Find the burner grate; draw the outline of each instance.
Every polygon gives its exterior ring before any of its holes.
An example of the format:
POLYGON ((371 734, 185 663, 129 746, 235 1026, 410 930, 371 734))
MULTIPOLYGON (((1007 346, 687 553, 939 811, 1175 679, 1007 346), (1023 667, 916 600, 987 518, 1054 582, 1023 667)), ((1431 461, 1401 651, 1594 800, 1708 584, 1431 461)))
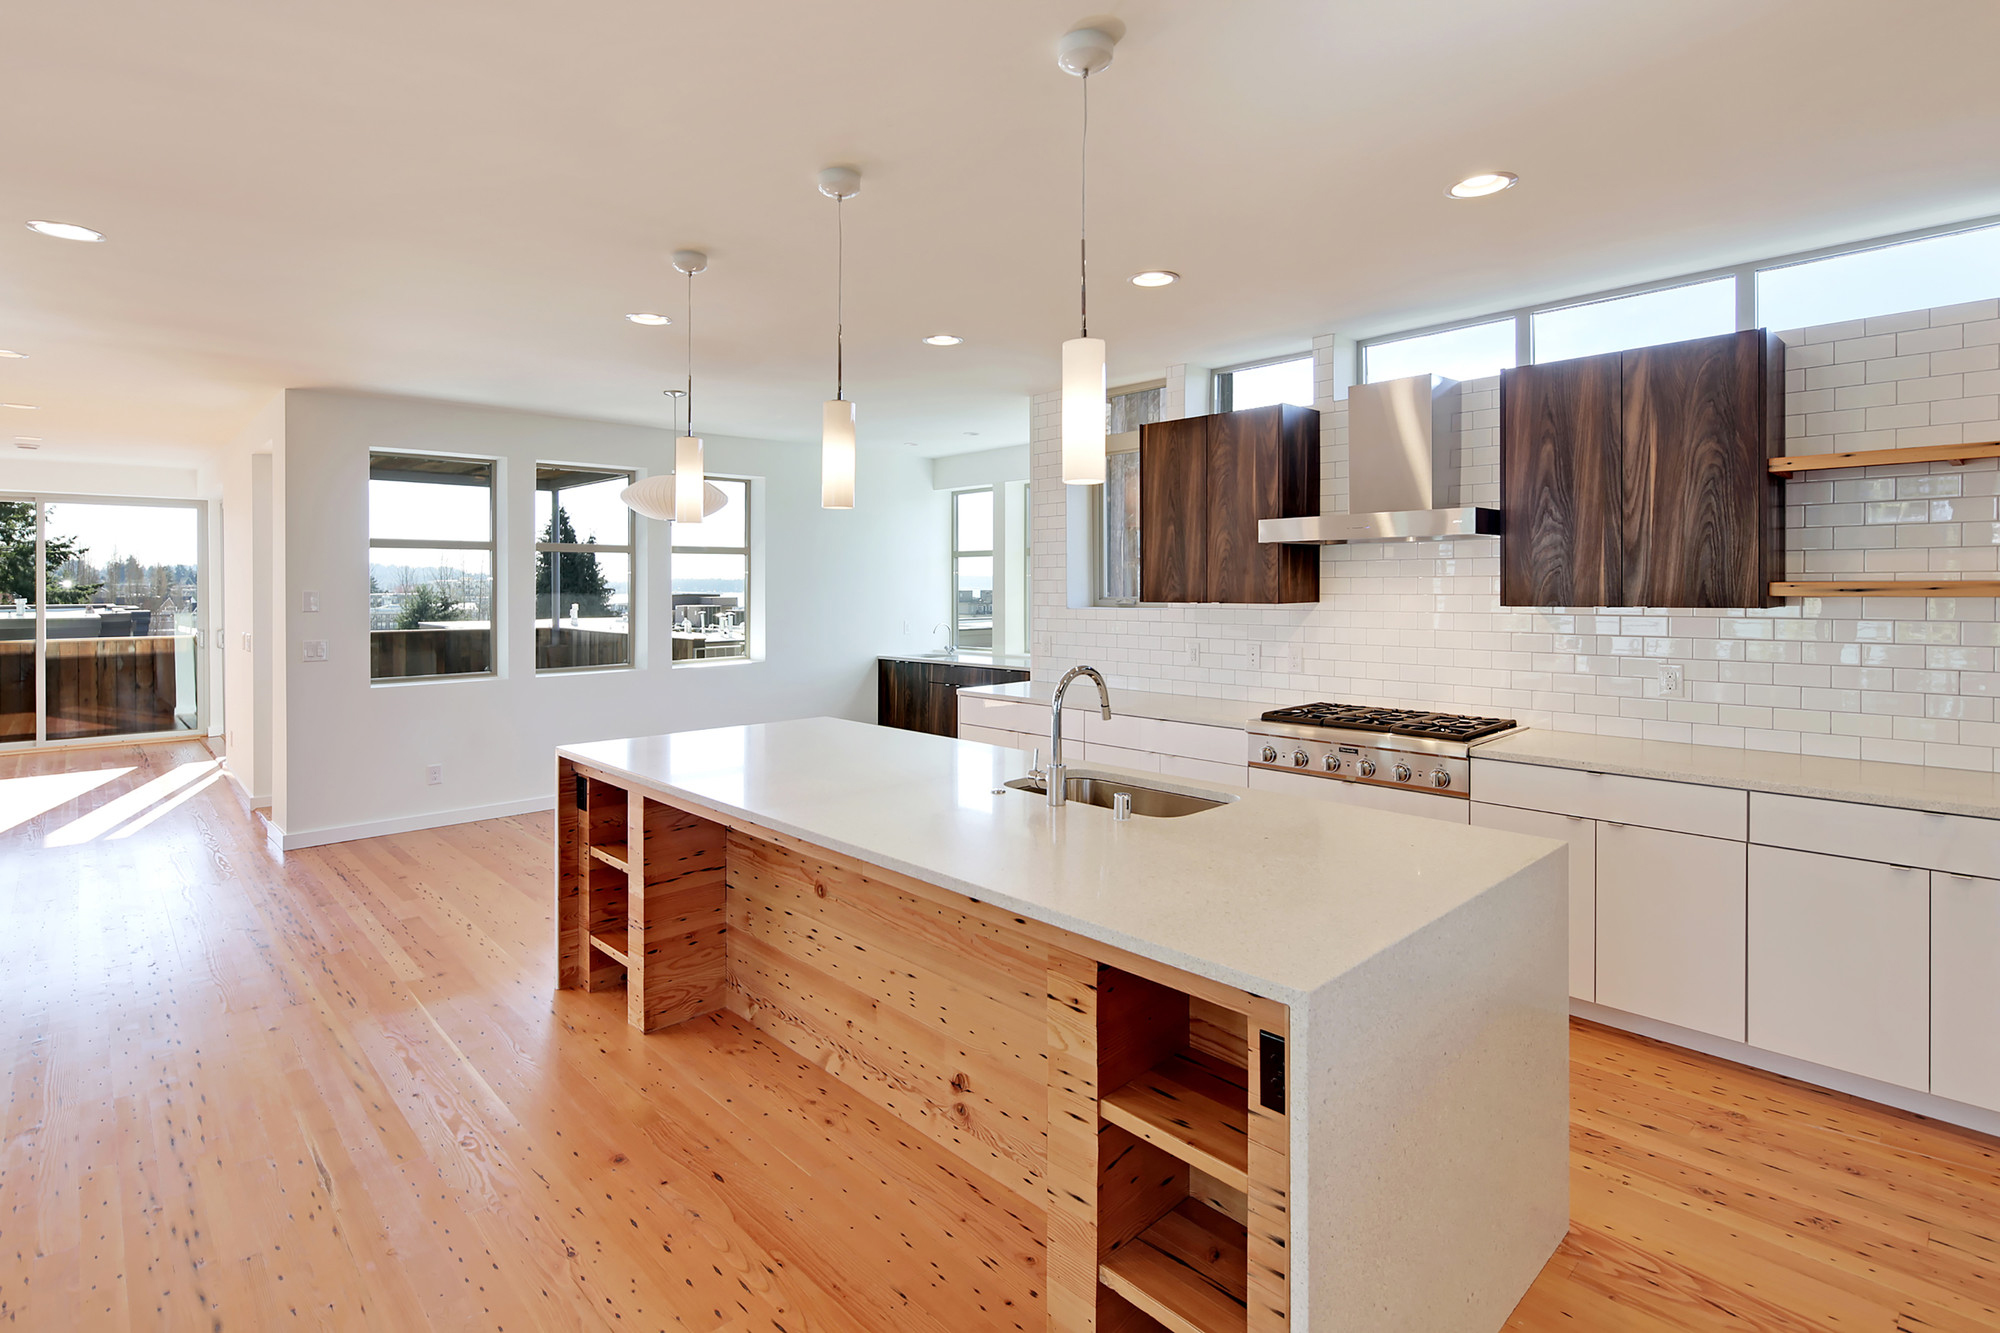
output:
POLYGON ((1402 736, 1465 741, 1481 738, 1516 726, 1514 720, 1448 714, 1416 710, 1333 703, 1317 703, 1266 711, 1261 720, 1268 721, 1378 732, 1402 736))

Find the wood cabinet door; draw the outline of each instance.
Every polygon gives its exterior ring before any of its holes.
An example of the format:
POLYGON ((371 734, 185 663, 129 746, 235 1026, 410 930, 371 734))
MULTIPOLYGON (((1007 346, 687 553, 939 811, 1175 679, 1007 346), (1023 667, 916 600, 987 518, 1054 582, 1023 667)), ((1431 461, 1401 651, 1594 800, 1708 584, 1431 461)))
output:
POLYGON ((1317 412, 1293 405, 1276 405, 1210 416, 1208 433, 1207 600, 1228 603, 1284 603, 1318 601, 1318 550, 1314 547, 1259 542, 1257 532, 1260 519, 1296 516, 1318 512, 1317 412))
POLYGON ((1596 900, 1597 822, 1583 817, 1512 808, 1474 801, 1471 805, 1471 825, 1568 842, 1569 848, 1569 963, 1570 995, 1591 1001, 1596 998, 1596 900))
POLYGON ((921 729, 919 724, 927 703, 929 685, 926 664, 888 659, 878 659, 878 724, 905 729, 921 729))
POLYGON ((1868 861, 1752 845, 1748 850, 1747 1039, 1751 1045, 1919 1091, 1929 1088, 1930 931, 1928 874, 1920 870, 1868 861))
POLYGON ((1931 1090, 1935 1095, 2000 1112, 2000 881, 1933 871, 1931 878, 1931 1090))
POLYGON ((1140 597, 1149 602, 1197 602, 1213 600, 1207 594, 1208 498, 1208 417, 1145 424, 1141 429, 1140 464, 1140 597))
POLYGON ((1619 490, 1623 450, 1621 404, 1625 354, 1614 353, 1507 370, 1502 374, 1502 486, 1501 603, 1510 606, 1631 606, 1623 587, 1625 510, 1619 490))
POLYGON ((1746 846, 1739 842, 1605 822, 1598 825, 1596 999, 1599 1004, 1737 1041, 1745 1040, 1746 846))
POLYGON ((1768 584, 1782 575, 1782 480, 1768 472, 1768 457, 1782 448, 1782 419, 1772 419, 1783 390, 1783 344, 1762 330, 1749 331, 1622 352, 1622 593, 1614 605, 1710 608, 1775 606, 1768 584))

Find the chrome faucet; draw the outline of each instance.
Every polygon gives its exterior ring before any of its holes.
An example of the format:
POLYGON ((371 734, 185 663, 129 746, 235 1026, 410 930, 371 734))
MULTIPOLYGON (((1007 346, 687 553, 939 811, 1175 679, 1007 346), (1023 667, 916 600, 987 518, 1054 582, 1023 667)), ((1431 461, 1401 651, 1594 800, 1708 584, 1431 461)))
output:
POLYGON ((1051 760, 1044 772, 1044 779, 1050 807, 1062 807, 1066 800, 1066 769, 1062 762, 1062 710, 1064 694, 1071 682, 1080 676, 1085 676, 1094 681, 1099 691, 1102 716, 1106 721, 1112 717, 1108 688, 1101 674, 1091 666, 1076 666, 1062 677, 1053 694, 1052 705, 1051 760))

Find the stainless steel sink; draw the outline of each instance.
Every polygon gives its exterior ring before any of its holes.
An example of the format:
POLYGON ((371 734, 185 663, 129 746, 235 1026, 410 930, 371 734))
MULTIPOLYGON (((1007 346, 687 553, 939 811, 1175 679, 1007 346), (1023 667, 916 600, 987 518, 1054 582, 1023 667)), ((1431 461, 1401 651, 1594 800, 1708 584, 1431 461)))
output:
MULTIPOLYGON (((1072 771, 1067 776, 1064 792, 1067 801, 1112 809, 1116 795, 1129 793, 1131 814, 1141 816, 1171 818, 1193 814, 1235 801, 1237 797, 1224 793, 1150 786, 1108 773, 1072 771)), ((1004 785, 1016 791, 1046 797, 1048 788, 1038 776, 1008 780, 1004 785)))

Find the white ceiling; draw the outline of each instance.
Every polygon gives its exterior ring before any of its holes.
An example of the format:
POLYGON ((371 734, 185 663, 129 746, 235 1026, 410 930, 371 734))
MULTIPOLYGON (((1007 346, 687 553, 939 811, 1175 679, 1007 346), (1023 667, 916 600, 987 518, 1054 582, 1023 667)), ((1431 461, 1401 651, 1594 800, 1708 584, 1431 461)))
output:
MULTIPOLYGON (((1087 13, 1074 3, 728 3, 354 0, 322 5, 113 3, 13 5, 0 65, 0 343, 33 359, 0 362, 0 399, 42 404, 0 420, 0 436, 44 435, 45 456, 185 460, 230 437, 276 387, 344 385, 665 425, 682 331, 629 325, 627 310, 681 310, 670 250, 705 247, 713 267, 696 281, 697 426, 708 432, 811 441, 832 382, 832 205, 812 185, 821 165, 852 161, 867 179, 848 207, 848 382, 866 443, 937 453, 1020 442, 1027 394, 1056 380, 1058 342, 1074 333, 1078 82, 1053 66, 1054 39, 1087 13), (109 233, 103 246, 50 241, 20 227, 29 217, 77 221, 109 233), (968 339, 950 350, 917 342, 941 329, 968 339)), ((1684 0, 1652 5, 1587 1, 1131 0, 1115 65, 1093 81, 1093 331, 1110 340, 1113 382, 1302 348, 1317 331, 1373 332, 2000 210, 2000 101, 1991 88, 2000 9, 1987 0, 1684 0), (1520 172, 1520 188, 1480 202, 1447 201, 1444 185, 1483 168, 1520 172), (1150 265, 1180 270, 1182 284, 1143 292, 1123 279, 1150 265)))

